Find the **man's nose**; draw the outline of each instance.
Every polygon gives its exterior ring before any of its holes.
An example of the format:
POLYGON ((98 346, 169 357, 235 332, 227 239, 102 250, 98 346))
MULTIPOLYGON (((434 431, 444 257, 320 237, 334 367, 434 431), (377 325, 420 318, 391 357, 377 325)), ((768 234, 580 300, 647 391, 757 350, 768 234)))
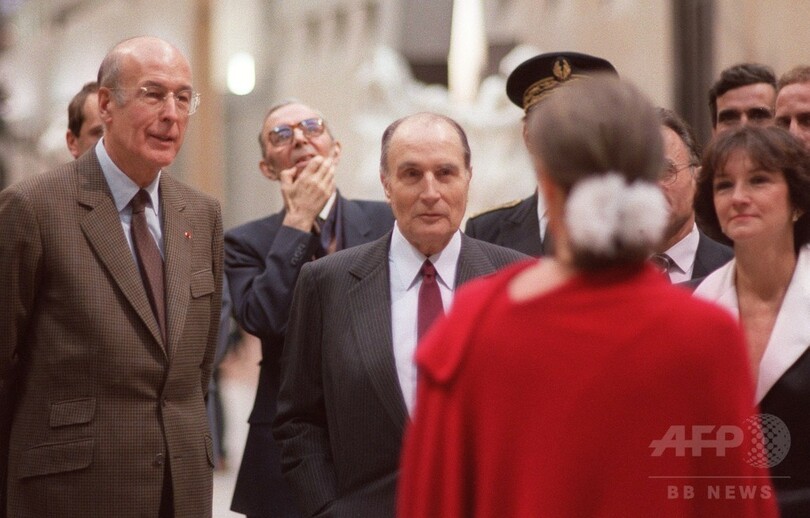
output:
POLYGON ((422 192, 422 197, 428 199, 434 199, 439 197, 440 195, 438 188, 438 184, 436 178, 433 173, 430 172, 425 175, 424 180, 424 188, 422 192))

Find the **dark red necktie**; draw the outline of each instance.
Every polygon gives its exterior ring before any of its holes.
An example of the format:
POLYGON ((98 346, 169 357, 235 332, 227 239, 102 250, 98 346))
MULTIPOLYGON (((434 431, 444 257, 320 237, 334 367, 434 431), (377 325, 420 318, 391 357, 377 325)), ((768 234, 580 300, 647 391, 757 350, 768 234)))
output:
POLYGON ((443 309, 440 291, 436 277, 436 271, 434 265, 427 259, 421 267, 422 281, 419 291, 418 300, 418 318, 417 337, 420 341, 437 317, 443 314, 443 309))
POLYGON ((145 209, 150 200, 149 195, 145 190, 141 189, 133 198, 131 202, 132 210, 132 216, 131 229, 132 239, 142 278, 151 306, 159 325, 164 341, 166 340, 165 309, 164 274, 163 261, 156 243, 147 225, 145 209))

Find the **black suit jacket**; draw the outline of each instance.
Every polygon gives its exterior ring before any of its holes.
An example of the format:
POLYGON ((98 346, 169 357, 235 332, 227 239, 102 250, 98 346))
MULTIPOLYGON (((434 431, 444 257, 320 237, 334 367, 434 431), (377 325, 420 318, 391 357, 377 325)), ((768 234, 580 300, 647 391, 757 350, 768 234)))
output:
POLYGON ((711 273, 725 264, 735 256, 732 248, 719 242, 715 241, 699 230, 699 241, 694 263, 692 275, 690 280, 678 284, 693 292, 703 279, 711 273))
MULTIPOLYGON (((287 484, 282 478, 279 463, 279 449, 272 437, 271 425, 276 413, 276 401, 279 385, 279 365, 293 289, 302 266, 311 260, 319 244, 314 234, 283 226, 284 211, 250 222, 230 230, 225 235, 225 268, 237 322, 248 332, 259 337, 262 345, 262 359, 257 394, 249 420, 250 429, 236 485, 232 506, 233 510, 251 516, 293 517, 300 516, 287 484)), ((338 195, 341 211, 344 249, 377 239, 393 227, 393 217, 389 205, 383 202, 348 200, 338 195)))
MULTIPOLYGON (((282 470, 293 487, 300 504, 308 516, 393 518, 395 511, 395 491, 402 437, 408 416, 396 369, 391 326, 391 294, 388 257, 391 233, 377 241, 341 252, 304 266, 294 295, 282 366, 282 384, 274 433, 282 448, 282 470)), ((455 281, 457 285, 479 276, 491 273, 512 262, 528 257, 511 250, 463 236, 455 281)))
POLYGON ((700 280, 728 262, 735 256, 732 248, 713 240, 699 230, 699 242, 697 250, 691 279, 699 282, 700 280))
POLYGON ((517 204, 491 210, 468 219, 465 228, 465 234, 471 237, 519 251, 530 256, 537 257, 548 255, 550 251, 544 250, 544 244, 541 240, 537 213, 538 203, 538 194, 536 190, 533 195, 521 201, 517 204))

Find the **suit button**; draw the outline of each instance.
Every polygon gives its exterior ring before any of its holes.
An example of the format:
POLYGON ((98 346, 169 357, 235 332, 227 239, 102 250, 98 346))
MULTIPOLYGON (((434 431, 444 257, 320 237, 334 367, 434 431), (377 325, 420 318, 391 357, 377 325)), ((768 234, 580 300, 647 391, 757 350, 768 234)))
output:
POLYGON ((165 407, 167 404, 167 398, 163 397, 165 398, 161 398, 160 403, 162 407, 165 407))
POLYGON ((163 454, 157 454, 155 458, 155 465, 160 466, 162 466, 164 463, 165 462, 163 454))

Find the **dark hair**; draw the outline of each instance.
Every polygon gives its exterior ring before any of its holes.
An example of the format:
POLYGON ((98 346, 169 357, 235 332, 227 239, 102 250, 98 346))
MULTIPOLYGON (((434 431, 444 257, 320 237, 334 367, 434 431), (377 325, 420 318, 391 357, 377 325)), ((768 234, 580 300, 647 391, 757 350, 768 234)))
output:
POLYGON ((699 165, 701 153, 700 149, 691 126, 674 111, 666 108, 661 107, 657 108, 659 117, 662 125, 672 130, 684 143, 689 153, 690 165, 699 165))
POLYGON ((715 127, 717 123, 717 98, 730 90, 754 84, 763 83, 770 84, 776 91, 776 78, 773 70, 770 66, 754 63, 742 63, 727 68, 721 72, 720 77, 712 86, 709 91, 709 103, 712 119, 712 127, 715 127))
POLYGON ((721 230, 714 203, 714 176, 725 167, 733 152, 743 149, 755 166, 767 171, 781 171, 786 181, 791 203, 803 213, 794 225, 794 243, 797 250, 802 245, 810 241, 810 155, 801 142, 787 131, 778 127, 765 127, 743 126, 720 134, 712 141, 704 152, 702 167, 698 180, 695 201, 695 212, 701 227, 709 236, 721 242, 731 245, 734 244, 721 230))
POLYGON ((98 92, 99 87, 97 82, 87 82, 82 88, 72 99, 68 106, 68 128, 70 132, 77 137, 80 137, 81 128, 85 120, 84 107, 86 101, 89 95, 98 92))
POLYGON ((390 142, 397 128, 405 121, 412 118, 422 117, 435 121, 443 121, 452 127, 458 134, 463 150, 464 165, 469 171, 471 164, 471 151, 466 133, 458 122, 451 118, 441 114, 429 112, 422 112, 403 117, 394 121, 384 130, 381 141, 380 168, 381 175, 388 175, 387 167, 390 142))
MULTIPOLYGON (((527 116, 527 142, 530 153, 537 158, 551 178, 568 195, 573 187, 582 180, 612 172, 622 175, 628 184, 638 180, 652 184, 657 183, 663 164, 663 143, 660 130, 661 123, 654 107, 638 89, 628 82, 604 75, 587 81, 571 82, 537 105, 527 116)), ((616 252, 608 255, 572 245, 573 264, 580 269, 593 270, 624 264, 641 263, 648 257, 656 243, 631 244, 615 237, 616 252)))
POLYGON ((783 74, 779 79, 777 85, 777 93, 783 88, 791 84, 799 83, 810 82, 810 66, 802 65, 794 68, 783 74))

